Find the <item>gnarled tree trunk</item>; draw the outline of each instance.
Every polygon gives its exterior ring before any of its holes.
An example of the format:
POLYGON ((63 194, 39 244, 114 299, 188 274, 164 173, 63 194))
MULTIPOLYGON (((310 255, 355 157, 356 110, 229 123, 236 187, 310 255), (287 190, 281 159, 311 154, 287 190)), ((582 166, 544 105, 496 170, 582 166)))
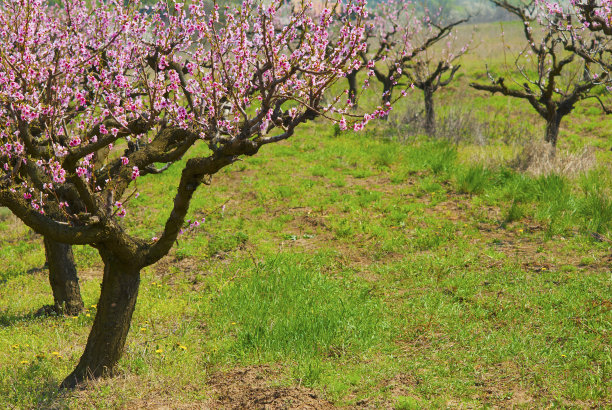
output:
POLYGON ((547 121, 546 126, 545 137, 545 141, 551 144, 553 148, 557 148, 556 147, 562 116, 556 112, 550 115, 546 120, 547 121))
POLYGON ((140 267, 120 259, 111 251, 101 248, 99 252, 104 263, 104 274, 99 301, 97 307, 97 313, 83 354, 76 368, 62 383, 62 388, 71 388, 85 380, 114 375, 119 360, 123 353, 129 329, 137 298, 140 281, 140 267))
POLYGON ((82 311, 84 306, 80 292, 80 288, 71 245, 60 243, 45 237, 44 242, 49 273, 49 279, 53 294, 54 300, 54 309, 58 314, 77 315, 82 311))
POLYGON ((425 110, 425 130, 428 136, 433 136, 435 133, 435 117, 434 102, 433 98, 434 92, 431 86, 425 86, 423 89, 424 94, 425 110))

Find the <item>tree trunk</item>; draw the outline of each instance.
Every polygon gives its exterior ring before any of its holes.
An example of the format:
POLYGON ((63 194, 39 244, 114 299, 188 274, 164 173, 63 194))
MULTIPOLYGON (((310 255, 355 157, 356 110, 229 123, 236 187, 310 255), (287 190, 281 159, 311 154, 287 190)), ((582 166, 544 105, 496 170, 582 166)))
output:
POLYGON ((554 113, 547 118, 546 130, 545 137, 545 141, 551 144, 553 148, 556 148, 557 141, 560 127, 560 123, 562 118, 558 113, 554 113))
POLYGON ((97 313, 83 354, 75 370, 63 381, 61 388, 72 388, 85 380, 114 375, 119 360, 122 356, 137 298, 140 281, 140 267, 120 260, 110 251, 101 248, 99 251, 104 263, 104 274, 101 289, 101 293, 97 308, 97 313))
POLYGON ((356 70, 352 70, 354 71, 349 72, 346 76, 348 83, 349 88, 348 91, 348 99, 353 106, 356 102, 357 88, 357 75, 358 71, 356 70))
MULTIPOLYGON (((383 86, 382 105, 383 109, 387 109, 387 106, 391 103, 393 87, 391 81, 388 81, 383 84, 383 86)), ((388 116, 386 113, 381 119, 388 120, 388 116)))
POLYGON ((433 136, 435 133, 435 119, 434 102, 433 97, 434 93, 431 87, 427 86, 423 88, 424 95, 425 109, 425 130, 428 136, 433 136))
POLYGON ((77 315, 83 310, 84 305, 81 297, 79 283, 71 245, 60 243, 45 237, 44 242, 49 273, 49 279, 53 294, 54 300, 54 309, 58 314, 77 315))

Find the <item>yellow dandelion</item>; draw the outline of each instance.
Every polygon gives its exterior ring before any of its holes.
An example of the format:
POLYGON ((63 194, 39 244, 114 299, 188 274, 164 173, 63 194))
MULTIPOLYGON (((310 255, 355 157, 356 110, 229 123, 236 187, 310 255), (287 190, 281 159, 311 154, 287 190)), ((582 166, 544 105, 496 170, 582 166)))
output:
POLYGON ((519 233, 523 233, 523 229, 518 229, 518 231, 519 233))
POLYGON ((51 353, 51 354, 55 356, 59 356, 60 355, 59 352, 55 351, 51 353))
POLYGON ((23 360, 19 363, 24 364, 29 364, 29 361, 25 360, 23 360))
POLYGON ((156 282, 152 282, 152 285, 156 285, 156 282))
POLYGON ((15 344, 11 346, 13 349, 18 349, 19 347, 19 345, 15 344))
POLYGON ((97 304, 93 304, 92 306, 91 304, 91 308, 95 309, 96 307, 97 309, 97 304))
POLYGON ((71 319, 78 319, 78 316, 72 316, 71 319))
POLYGON ((236 322, 231 322, 232 325, 236 325, 236 322))
POLYGON ((567 357, 565 354, 561 354, 561 357, 565 357, 563 358, 567 357))
POLYGON ((142 327, 141 326, 140 331, 145 332, 147 329, 148 328, 142 327))
POLYGON ((162 284, 159 284, 156 286, 161 287, 162 287, 162 284))
POLYGON ((186 351, 187 349, 187 347, 183 345, 179 345, 179 349, 184 350, 186 351))
POLYGON ((85 316, 89 318, 90 316, 91 318, 91 316, 88 312, 85 316))
POLYGON ((154 352, 158 354, 159 354, 163 353, 163 349, 158 349, 154 352))

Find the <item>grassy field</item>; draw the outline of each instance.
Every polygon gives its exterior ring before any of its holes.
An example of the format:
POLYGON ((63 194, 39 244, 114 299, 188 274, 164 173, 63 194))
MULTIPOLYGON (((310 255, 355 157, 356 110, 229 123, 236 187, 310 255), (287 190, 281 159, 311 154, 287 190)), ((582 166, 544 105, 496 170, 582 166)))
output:
MULTIPOLYGON (((420 109, 418 93, 401 103, 388 124, 377 124, 365 134, 339 133, 325 123, 311 123, 290 141, 270 147, 218 174, 195 198, 190 218, 206 222, 184 234, 169 256, 143 272, 140 295, 121 366, 122 375, 70 393, 56 388, 78 361, 95 313, 101 277, 101 260, 92 248, 75 247, 82 291, 88 311, 77 317, 35 317, 33 313, 52 300, 45 269, 42 240, 8 213, 0 214, 0 408, 125 408, 185 407, 235 408, 348 406, 357 408, 540 407, 612 407, 611 375, 612 285, 612 118, 603 117, 591 104, 582 105, 562 125, 558 162, 568 171, 534 175, 509 166, 527 142, 542 137, 543 125, 527 105, 498 96, 492 98, 468 89, 465 84, 484 75, 484 48, 464 60, 466 70, 456 83, 436 96, 441 120, 455 131, 451 139, 430 140, 411 132, 404 119, 420 109)), ((144 237, 153 237, 167 216, 180 166, 175 165, 163 176, 138 180, 139 198, 130 203, 125 228, 144 237)), ((481 25, 478 29, 490 36, 499 25, 481 25)))

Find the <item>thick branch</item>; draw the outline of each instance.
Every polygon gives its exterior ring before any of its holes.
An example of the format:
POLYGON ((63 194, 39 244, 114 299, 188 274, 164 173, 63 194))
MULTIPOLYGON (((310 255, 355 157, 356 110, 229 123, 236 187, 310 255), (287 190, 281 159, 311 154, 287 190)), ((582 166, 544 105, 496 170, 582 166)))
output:
POLYGON ((17 192, 13 192, 2 190, 0 193, 0 204, 10 209, 15 215, 36 232, 50 238, 55 241, 68 244, 91 244, 106 238, 107 234, 102 226, 95 221, 91 221, 84 226, 71 226, 66 223, 56 221, 41 213, 33 209, 17 192))

